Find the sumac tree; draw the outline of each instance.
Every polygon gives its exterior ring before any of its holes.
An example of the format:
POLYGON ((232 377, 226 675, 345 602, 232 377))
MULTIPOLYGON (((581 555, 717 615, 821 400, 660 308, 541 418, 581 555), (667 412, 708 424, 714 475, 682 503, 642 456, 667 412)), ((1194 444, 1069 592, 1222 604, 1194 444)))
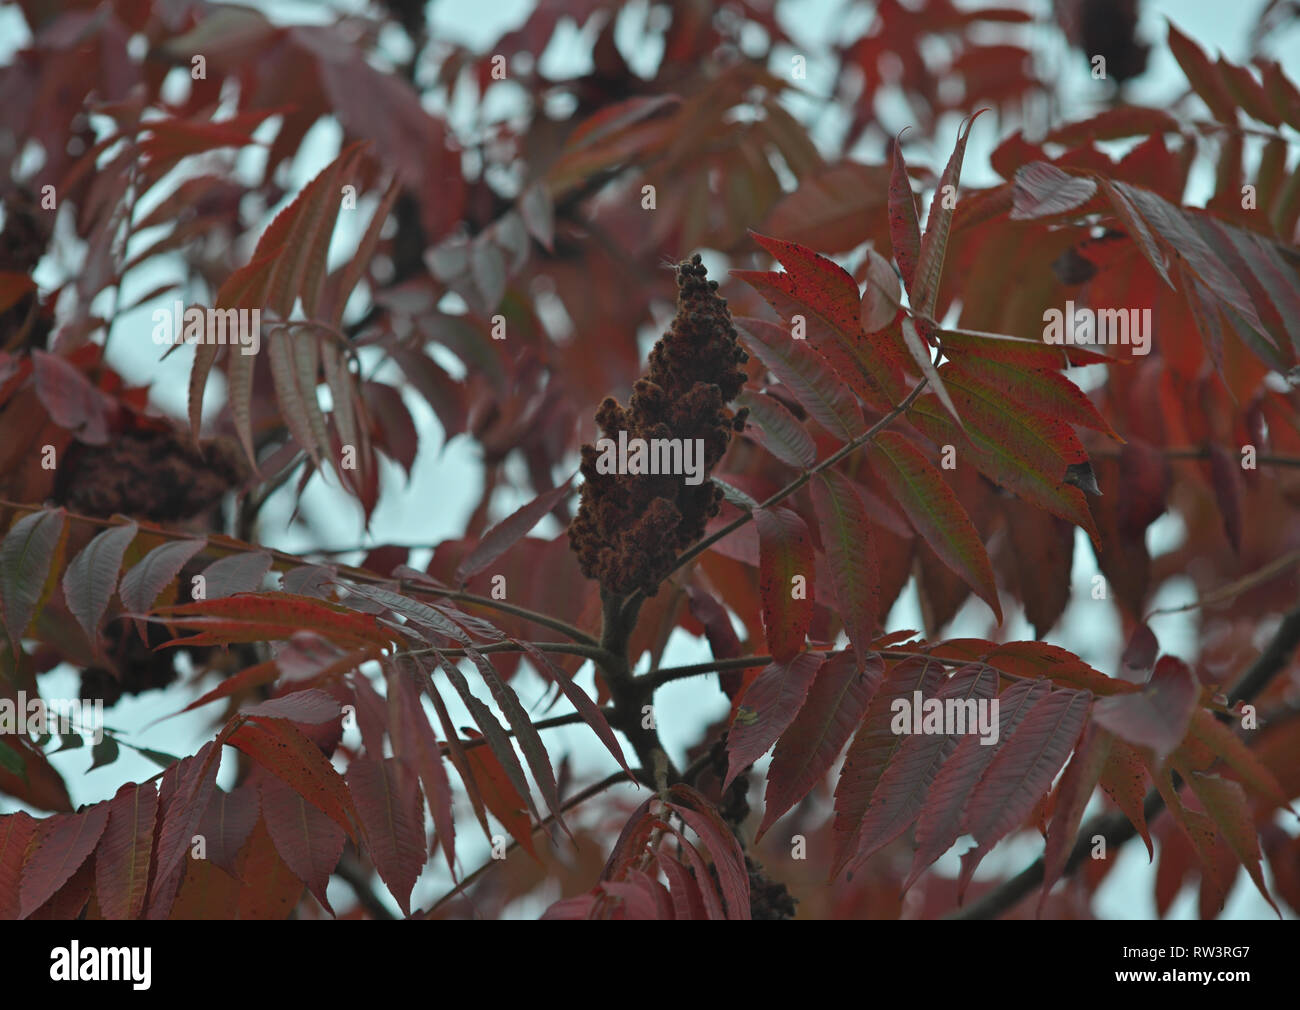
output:
POLYGON ((544 3, 485 48, 453 43, 419 4, 388 2, 329 23, 292 24, 263 9, 204 2, 25 3, 25 37, 0 71, 0 617, 0 915, 19 918, 448 917, 529 913, 549 918, 1087 917, 1130 837, 1141 837, 1158 913, 1187 890, 1209 918, 1242 881, 1282 914, 1300 909, 1300 713, 1297 709, 1300 415, 1299 89, 1262 47, 1247 64, 1214 58, 1175 26, 1152 44, 1087 0, 1054 5, 1058 23, 1023 7, 880 1, 859 34, 817 43, 795 32, 781 3, 653 4, 646 19, 614 2, 544 3), (475 443, 482 488, 450 485, 421 506, 430 517, 467 505, 463 533, 438 542, 400 543, 374 516, 416 471, 437 467, 437 434, 475 443), (152 691, 211 718, 209 732, 172 755, 112 714, 124 699, 152 691), (1141 104, 1149 45, 1168 48, 1186 81, 1176 103, 1141 104), (590 46, 587 72, 556 74, 541 56, 565 24, 590 46), (345 550, 302 506, 309 485, 367 545, 345 550), (124 752, 156 761, 154 777, 105 785, 124 752), (91 777, 70 787, 62 752, 88 738, 91 777), (165 355, 186 368, 187 388, 138 381, 165 355), (1012 866, 1003 841, 1040 835, 1041 857, 1012 866), (1046 37, 1070 56, 1057 81, 1039 76, 1046 37), (714 714, 663 700, 690 678, 714 714), (557 727, 594 745, 558 760, 557 727), (695 647, 699 662, 666 663, 671 637, 695 647))

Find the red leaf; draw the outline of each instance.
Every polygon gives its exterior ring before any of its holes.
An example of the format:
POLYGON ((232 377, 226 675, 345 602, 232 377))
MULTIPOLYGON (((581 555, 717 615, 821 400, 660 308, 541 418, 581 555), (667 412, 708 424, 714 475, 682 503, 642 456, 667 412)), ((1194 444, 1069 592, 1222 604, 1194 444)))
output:
POLYGON ((1113 738, 1098 725, 1088 725, 1058 786, 1055 811, 1047 833, 1044 860, 1044 878, 1038 906, 1039 918, 1050 891, 1063 872, 1074 844, 1085 809, 1107 762, 1113 738))
POLYGON ((1144 808, 1147 777, 1143 761, 1136 751, 1121 740, 1113 739, 1100 778, 1100 784, 1104 792, 1128 818, 1144 841, 1148 850, 1149 859, 1154 859, 1154 850, 1146 823, 1144 808))
POLYGON ((976 841, 976 847, 963 854, 958 887, 962 893, 982 858, 1001 838, 1023 822, 1041 796, 1046 793, 1085 725, 1092 696, 1089 692, 1055 691, 1037 702, 998 750, 969 799, 962 826, 976 841))
POLYGON ((106 445, 109 440, 109 406, 104 396, 80 370, 63 357, 33 348, 32 355, 37 396, 55 424, 73 433, 79 441, 89 445, 106 445))
POLYGON ((95 886, 100 909, 106 919, 139 919, 147 897, 150 866, 159 803, 156 788, 152 783, 127 783, 120 788, 108 805, 108 821, 102 840, 95 853, 95 886))
POLYGON ((309 804, 291 787, 274 775, 266 774, 260 778, 261 809, 266 828, 278 852, 288 866, 308 888, 327 911, 334 913, 325 895, 329 878, 338 864, 346 837, 344 832, 328 817, 315 807, 309 804))
POLYGON ((0 817, 0 919, 11 920, 19 918, 19 890, 24 862, 29 843, 36 834, 42 822, 21 811, 0 817))
POLYGON ((323 812, 355 839, 355 834, 347 815, 354 808, 343 779, 316 744, 290 723, 282 719, 255 717, 237 727, 227 741, 246 754, 258 764, 281 778, 307 800, 323 812))
POLYGON ((1261 894, 1277 914, 1282 917, 1265 884, 1260 865, 1261 855, 1254 821, 1242 787, 1238 783, 1218 777, 1191 772, 1186 780, 1210 817, 1218 827, 1224 839, 1245 869, 1261 894))
POLYGON ((408 666, 389 667, 388 678, 389 723, 394 756, 418 774, 433 821, 435 830, 450 872, 455 880, 455 830, 453 816, 453 794, 437 739, 421 705, 417 678, 408 666))
MULTIPOLYGON (((970 795, 998 752, 997 747, 983 745, 977 737, 970 737, 960 742, 950 758, 944 763, 930 789, 926 804, 919 816, 915 837, 918 848, 903 890, 909 889, 922 872, 949 849, 958 840, 970 795)), ((1020 680, 1014 683, 999 695, 999 741, 1006 741, 1033 706, 1050 691, 1049 685, 1041 681, 1020 680)))
MULTIPOLYGON (((532 839, 532 829, 528 813, 529 807, 500 761, 489 747, 479 746, 464 751, 468 767, 484 803, 515 840, 532 858, 540 863, 532 839)), ((471 731, 471 737, 479 736, 471 731)))
POLYGON ((807 631, 811 623, 815 574, 815 560, 812 539, 802 519, 790 509, 778 507, 771 509, 758 509, 754 511, 760 546, 760 588, 763 604, 763 620, 769 651, 776 661, 789 661, 802 649, 807 631))
POLYGON ((803 653, 783 662, 775 662, 764 668, 742 695, 728 732, 727 747, 729 762, 723 789, 728 787, 737 775, 759 758, 781 735, 795 718, 824 659, 816 653, 803 653))
POLYGON ((834 819, 832 832, 836 850, 831 876, 837 876, 856 852, 860 828, 877 785, 905 739, 893 731, 893 704, 896 699, 906 699, 910 705, 915 691, 928 695, 934 692, 944 676, 943 664, 926 659, 908 658, 893 666, 872 698, 865 717, 850 746, 834 794, 834 819))
POLYGON ((809 485, 819 526, 832 588, 838 606, 837 613, 843 623, 850 642, 860 655, 866 655, 874 637, 879 614, 879 576, 870 519, 861 498, 850 481, 832 469, 818 474, 809 485))
POLYGON ((206 629, 199 634, 183 641, 188 644, 225 644, 237 642, 260 642, 277 639, 289 639, 300 632, 313 631, 330 640, 346 646, 389 646, 396 636, 395 632, 383 628, 372 615, 359 614, 345 607, 308 597, 277 591, 247 593, 156 608, 154 612, 171 624, 206 629))
POLYGON ((461 561, 456 571, 456 579, 462 585, 470 577, 484 570, 498 557, 529 532, 540 520, 569 496, 571 476, 558 486, 541 494, 487 531, 477 546, 461 561))
POLYGON ((878 655, 868 653, 860 663, 854 651, 848 650, 831 657, 819 670, 795 719, 780 736, 769 767, 764 816, 757 833, 760 838, 777 819, 803 798, 826 774, 863 717, 883 675, 884 664, 878 655))
POLYGON ((889 187, 889 227, 895 258, 899 266, 904 284, 910 295, 915 295, 915 277, 920 251, 920 234, 915 200, 905 162, 901 150, 901 133, 894 139, 891 177, 889 187))
POLYGON ((934 317, 951 224, 955 209, 955 196, 970 130, 978 116, 988 110, 980 109, 973 113, 960 127, 956 144, 934 194, 926 224, 926 230, 921 242, 915 270, 915 285, 909 289, 914 310, 926 318, 934 317))
POLYGON ((540 674, 553 682, 570 702, 624 770, 632 774, 619 743, 602 712, 582 689, 577 686, 569 675, 554 664, 545 653, 535 647, 532 643, 520 640, 519 643, 532 661, 540 674))
POLYGON ((259 794, 256 784, 246 781, 229 793, 216 788, 199 823, 199 832, 206 840, 207 860, 231 876, 238 876, 238 855, 258 822, 260 813, 259 794))
POLYGON ((1136 746, 1151 748, 1161 761, 1184 739, 1199 696, 1199 686, 1193 673, 1187 665, 1177 658, 1165 655, 1158 661, 1150 679, 1140 692, 1115 696, 1100 700, 1093 711, 1095 720, 1116 735, 1136 746))
POLYGON ((224 740, 229 730, 223 730, 214 741, 207 742, 194 756, 185 758, 176 765, 171 780, 165 778, 159 797, 160 812, 155 845, 155 867, 151 875, 148 899, 147 915, 150 919, 167 918, 184 872, 187 853, 214 790, 224 740))
POLYGON ((743 849, 727 824, 705 797, 691 787, 684 784, 671 786, 669 793, 669 804, 704 842, 708 848, 718 875, 722 895, 726 903, 728 918, 732 920, 747 920, 751 919, 749 880, 743 849))
MULTIPOLYGON (((901 744, 880 777, 858 830, 855 853, 848 864, 851 870, 899 835, 915 821, 928 798, 930 790, 940 769, 963 739, 972 735, 979 739, 978 724, 973 713, 963 733, 949 732, 934 734, 904 735, 901 744)), ((986 666, 972 665, 958 670, 948 679, 939 683, 931 696, 921 688, 922 703, 930 697, 944 705, 951 698, 957 702, 974 701, 978 705, 992 698, 996 692, 998 678, 996 672, 986 666)), ((908 700, 913 719, 917 718, 914 707, 917 701, 915 692, 908 700)))
POLYGON ((105 830, 109 814, 109 803, 99 803, 78 813, 56 815, 40 823, 32 845, 31 854, 22 869, 22 877, 18 892, 18 919, 26 918, 39 908, 71 878, 94 850, 105 830))

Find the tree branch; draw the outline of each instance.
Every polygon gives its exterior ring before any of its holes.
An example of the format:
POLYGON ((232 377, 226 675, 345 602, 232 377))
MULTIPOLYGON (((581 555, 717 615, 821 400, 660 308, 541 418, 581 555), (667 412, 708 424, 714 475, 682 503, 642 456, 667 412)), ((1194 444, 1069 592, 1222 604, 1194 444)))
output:
MULTIPOLYGON (((1270 643, 1229 692, 1230 705, 1251 700, 1259 694, 1271 679, 1287 667, 1291 654, 1300 643, 1300 607, 1287 613, 1270 643)), ((1040 858, 1023 871, 970 905, 945 918, 964 920, 995 919, 1010 910, 1044 881, 1044 860, 1040 858)), ((1097 816, 1083 827, 1066 864, 1063 877, 1068 877, 1088 858, 1093 846, 1092 838, 1100 834, 1105 840, 1106 852, 1113 852, 1137 834, 1136 829, 1122 812, 1097 816)), ((1148 822, 1164 808, 1163 798, 1154 788, 1144 799, 1144 813, 1148 822)))

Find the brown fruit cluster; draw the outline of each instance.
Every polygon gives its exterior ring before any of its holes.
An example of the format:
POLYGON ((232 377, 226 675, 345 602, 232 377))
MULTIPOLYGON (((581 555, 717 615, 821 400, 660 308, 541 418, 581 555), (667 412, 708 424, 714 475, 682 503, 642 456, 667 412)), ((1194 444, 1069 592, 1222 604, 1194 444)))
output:
POLYGON ((570 542, 585 576, 599 581, 605 592, 621 596, 639 588, 647 596, 654 595, 679 552, 701 537, 709 518, 717 514, 723 492, 707 477, 726 450, 732 431, 743 430, 747 409, 730 416, 725 405, 739 394, 747 378, 741 366, 749 359, 740 346, 725 301, 717 293, 717 281, 708 281, 699 254, 677 266, 678 310, 671 326, 651 351, 649 373, 636 382, 627 408, 608 396, 594 417, 604 436, 618 441, 620 431, 627 431, 627 439, 662 439, 703 440, 705 480, 694 486, 675 474, 602 474, 597 472, 598 449, 592 444, 583 445, 581 469, 584 478, 579 509, 570 526, 570 542))
POLYGON ((53 499, 78 513, 102 518, 120 513, 157 522, 190 519, 213 507, 227 491, 239 485, 247 474, 241 453, 231 440, 218 438, 196 450, 173 432, 144 430, 119 434, 106 446, 76 446, 66 465, 60 468, 53 499))

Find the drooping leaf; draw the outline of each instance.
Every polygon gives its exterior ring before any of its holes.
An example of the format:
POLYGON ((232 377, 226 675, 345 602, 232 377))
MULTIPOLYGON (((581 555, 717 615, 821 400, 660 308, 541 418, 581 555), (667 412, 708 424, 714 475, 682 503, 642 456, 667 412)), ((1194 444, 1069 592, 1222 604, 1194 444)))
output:
MULTIPOLYGON (((278 852, 292 871, 298 876, 327 911, 334 913, 326 897, 327 881, 337 865, 347 836, 329 817, 303 799, 294 789, 277 776, 268 774, 260 778, 261 810, 266 827, 278 852)), ((357 801, 357 790, 353 787, 353 798, 357 801)), ((360 810, 364 825, 365 812, 360 810)))
POLYGON ((789 661, 802 649, 812 617, 815 564, 813 541, 805 523, 796 513, 786 508, 778 507, 771 509, 759 509, 754 512, 759 539, 760 565, 760 588, 763 604, 763 621, 770 654, 778 661, 789 661))
POLYGON ((1187 779, 1188 784, 1220 831, 1223 837, 1246 870, 1262 896, 1281 919, 1281 914, 1267 889, 1260 865, 1261 855, 1254 821, 1242 787, 1238 783, 1215 776, 1191 772, 1187 779))
POLYGON ((759 758, 781 735, 795 718, 824 659, 820 654, 804 652, 788 660, 775 662, 764 668, 742 695, 728 733, 727 748, 729 762, 724 789, 746 768, 759 758))
MULTIPOLYGON (((919 816, 915 834, 917 849, 904 889, 908 889, 926 868, 947 851, 960 836, 968 802, 972 793, 998 752, 998 748, 983 745, 977 737, 966 737, 943 765, 931 786, 926 804, 919 816)), ((1043 681, 1018 680, 999 695, 999 741, 1007 741, 1026 714, 1051 690, 1043 681)))
POLYGON ((820 667, 794 720, 780 736, 769 767, 764 816, 757 833, 760 838, 775 821, 805 796, 826 774, 865 714, 869 703, 884 674, 884 663, 878 655, 868 652, 861 661, 854 650, 847 650, 833 656, 820 667))
POLYGON ((824 470, 811 481, 810 488, 839 615, 851 643, 859 655, 866 655, 874 638, 879 612, 879 575, 870 519, 862 499, 851 482, 835 470, 824 470))
POLYGON ((1038 908, 1040 916, 1051 889, 1064 871, 1086 807, 1107 762, 1113 737, 1095 723, 1086 728, 1060 782, 1057 793, 1056 806, 1047 834, 1044 861, 1044 877, 1038 908))
POLYGON ((974 837, 977 846, 962 855, 959 891, 963 891, 982 858, 1000 839, 1023 821, 1039 798, 1046 792, 1077 740, 1086 722, 1092 697, 1087 691, 1055 691, 1038 701, 1001 746, 972 793, 963 820, 963 828, 974 837))
POLYGON ((794 340, 787 330, 770 322, 748 317, 737 317, 734 321, 746 345, 793 395, 815 420, 834 435, 845 441, 851 440, 861 427, 860 413, 850 392, 826 361, 805 341, 794 340))
POLYGON ((318 746, 291 723, 283 719, 254 717, 241 724, 230 734, 228 742, 252 758, 256 763, 279 777, 310 803, 327 815, 351 837, 356 836, 348 815, 354 810, 345 782, 318 746))
POLYGON ((516 542, 525 535, 546 515, 569 496, 572 475, 556 487, 539 495, 487 531, 479 543, 461 562, 457 568, 456 578, 463 585, 465 580, 485 569, 516 542))
POLYGON ((138 531, 137 523, 130 522, 105 531, 96 536, 69 564, 63 576, 63 591, 69 608, 93 644, 97 640, 99 627, 117 584, 118 575, 125 552, 138 531))
POLYGON ((1117 736, 1137 746, 1151 748, 1161 761, 1181 742, 1187 731, 1199 694, 1199 687, 1194 674, 1186 664, 1174 657, 1166 655, 1159 659, 1149 681, 1140 692, 1101 699, 1094 708, 1094 719, 1117 736))
POLYGON ((835 814, 832 831, 836 849, 830 877, 836 877, 854 856, 861 827, 877 785, 906 738, 893 731, 895 699, 904 699, 910 706, 915 692, 920 691, 924 697, 932 694, 944 677, 944 665, 924 658, 907 658, 892 667, 872 697, 866 715, 849 748, 834 793, 835 814))
POLYGON ((951 570, 958 575, 992 608, 1000 624, 1002 616, 991 565, 978 532, 960 503, 939 472, 909 440, 895 432, 881 431, 872 444, 870 456, 873 467, 918 532, 951 570))
POLYGON ((5 625, 10 640, 15 650, 43 600, 52 587, 51 580, 58 572, 54 561, 64 541, 65 514, 62 508, 34 512, 20 518, 14 523, 0 544, 0 601, 3 605, 5 625))
POLYGON ((530 800, 526 800, 519 792, 506 768, 489 747, 480 746, 465 750, 467 767, 486 806, 520 846, 535 860, 539 861, 532 838, 532 827, 529 817, 530 800))
POLYGON ((125 783, 108 804, 108 820, 102 839, 95 851, 95 889, 101 911, 106 919, 136 919, 141 915, 147 897, 150 865, 158 807, 157 790, 152 783, 125 783))
POLYGON ((23 811, 17 811, 0 817, 0 920, 12 920, 19 918, 20 904, 19 895, 25 857, 29 845, 42 823, 23 811))

